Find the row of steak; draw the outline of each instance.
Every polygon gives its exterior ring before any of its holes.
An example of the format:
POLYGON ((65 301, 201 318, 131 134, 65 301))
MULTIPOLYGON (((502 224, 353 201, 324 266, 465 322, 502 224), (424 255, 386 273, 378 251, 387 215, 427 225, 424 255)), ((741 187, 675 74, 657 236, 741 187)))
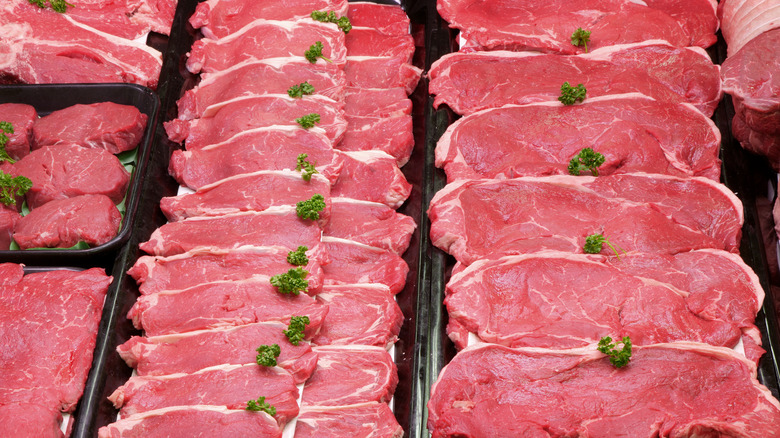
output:
POLYGON ((398 166, 409 160, 413 145, 409 92, 415 87, 421 71, 409 64, 414 50, 407 16, 399 7, 339 1, 292 1, 284 8, 270 8, 262 1, 210 0, 199 4, 190 22, 204 36, 193 44, 185 66, 201 80, 178 101, 178 118, 164 124, 170 139, 185 145, 171 156, 169 173, 182 185, 178 196, 162 198, 160 207, 170 222, 158 228, 140 248, 150 255, 139 258, 128 273, 139 283, 140 297, 127 315, 145 335, 133 337, 117 350, 137 374, 110 396, 122 419, 99 430, 100 437, 119 437, 187 435, 231 436, 239 431, 267 437, 312 437, 333 436, 400 437, 404 433, 388 405, 398 382, 396 365, 389 351, 399 335, 403 316, 394 296, 404 289, 409 268, 402 257, 416 227, 413 219, 395 211, 410 195, 411 187, 398 166), (345 33, 336 24, 311 20, 312 11, 330 11, 351 21, 352 29, 345 33), (290 294, 271 278, 297 272, 306 285, 290 294), (260 365, 258 347, 279 347, 275 365, 260 365), (306 317, 302 342, 293 342, 285 334, 300 317, 306 317), (301 205, 319 198, 321 205, 314 216, 301 214, 301 205), (287 89, 307 81, 314 92, 293 97, 287 89), (307 60, 303 54, 319 41, 324 59, 307 60), (305 128, 295 120, 311 113, 320 117, 313 127, 305 128), (248 411, 249 400, 270 404, 275 410, 248 411), (317 171, 304 178, 307 166, 317 171))
POLYGON ((432 243, 452 255, 456 261, 444 294, 448 315, 447 333, 459 352, 442 371, 430 394, 428 427, 434 437, 563 436, 774 436, 780 434, 780 404, 756 379, 756 362, 764 352, 755 320, 765 297, 757 276, 738 256, 743 214, 741 201, 720 182, 720 133, 710 118, 722 95, 720 71, 703 49, 714 43, 718 22, 715 2, 606 1, 526 3, 439 0, 437 7, 449 24, 460 31, 461 51, 436 60, 429 73, 435 106, 446 106, 461 116, 440 138, 436 147, 436 165, 446 171, 448 184, 434 196, 429 209, 432 243), (596 346, 607 337, 618 342, 629 338, 634 347, 630 362, 618 368, 596 346), (585 147, 604 157, 589 171, 581 171, 576 164, 585 147), (560 99, 565 83, 587 89, 584 101, 572 103, 560 99), (591 32, 584 45, 575 38, 577 28, 591 32), (591 249, 594 235, 603 242, 591 249))

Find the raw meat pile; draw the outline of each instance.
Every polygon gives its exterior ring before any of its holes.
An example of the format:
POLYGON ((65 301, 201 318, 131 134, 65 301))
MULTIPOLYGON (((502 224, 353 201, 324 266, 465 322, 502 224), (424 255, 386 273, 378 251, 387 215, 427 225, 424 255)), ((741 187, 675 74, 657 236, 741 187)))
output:
POLYGON ((778 47, 780 39, 780 4, 776 0, 721 0, 718 10, 722 25, 722 33, 727 44, 728 56, 723 62, 722 75, 724 91, 731 95, 735 113, 732 123, 732 133, 745 149, 768 157, 770 163, 776 170, 780 169, 780 91, 780 53, 778 47))
POLYGON ((151 31, 168 35, 173 21, 177 0, 69 0, 65 13, 55 12, 51 7, 41 8, 26 0, 4 0, 0 6, 0 52, 4 54, 0 64, 0 83, 57 83, 128 82, 156 88, 162 64, 162 54, 145 44, 146 35, 151 31))
POLYGON ((754 322, 765 296, 757 277, 738 255, 743 213, 739 199, 720 183, 719 132, 710 118, 721 97, 720 69, 701 48, 711 45, 718 25, 714 2, 612 1, 577 2, 578 12, 563 2, 474 2, 438 0, 439 12, 462 34, 461 52, 445 55, 431 66, 429 90, 436 106, 446 105, 461 117, 441 136, 436 147, 436 165, 446 171, 448 184, 434 196, 429 208, 432 242, 457 260, 446 288, 447 333, 460 351, 442 371, 430 397, 428 427, 434 437, 489 436, 780 436, 780 405, 756 379, 756 363, 764 351, 754 322), (621 351, 627 336, 634 347, 630 362, 619 367, 596 347, 609 336, 621 351), (579 27, 591 32, 587 49, 571 35, 579 27), (567 86, 585 88, 583 96, 566 100, 567 86))
POLYGON ((65 437, 60 429, 61 413, 69 413, 74 410, 82 394, 90 367, 105 295, 112 280, 102 269, 95 268, 82 271, 58 270, 25 274, 22 265, 6 263, 0 265, 0 341, 3 359, 0 363, 0 436, 65 437))
POLYGON ((82 241, 92 247, 107 243, 117 235, 123 218, 117 206, 124 201, 131 175, 115 154, 135 149, 143 139, 148 117, 133 106, 106 102, 86 105, 73 105, 39 118, 34 106, 22 104, 0 104, 0 121, 11 123, 14 132, 5 135, 8 139, 4 149, 11 161, 3 161, 0 167, 3 178, 28 177, 32 185, 23 197, 16 195, 16 203, 0 205, 0 250, 8 250, 13 240, 21 249, 38 248, 70 248, 82 241), (28 212, 21 216, 22 200, 26 201, 28 212))
POLYGON ((156 230, 140 247, 150 255, 139 258, 129 273, 138 283, 141 296, 127 315, 146 336, 134 337, 117 349, 137 374, 109 397, 120 412, 120 420, 100 429, 99 437, 166 436, 186 422, 187 434, 227 435, 235 429, 261 436, 356 436, 400 437, 404 434, 388 405, 398 382, 396 366, 388 351, 396 340, 404 318, 394 296, 403 290, 409 268, 402 258, 417 225, 412 218, 396 212, 412 191, 399 167, 409 160, 413 146, 410 92, 415 88, 422 71, 410 64, 414 48, 407 16, 400 7, 341 1, 295 0, 282 7, 268 8, 264 2, 241 0, 210 0, 200 3, 189 22, 205 36, 193 45, 186 64, 191 73, 200 73, 200 82, 178 101, 178 118, 164 124, 170 139, 185 145, 172 154, 169 172, 184 188, 179 196, 162 199, 161 208, 170 222, 156 230), (348 17, 353 28, 346 33, 335 23, 312 20, 312 11, 330 12, 331 18, 348 17), (320 116, 310 128, 295 120, 311 114, 320 116), (322 58, 307 59, 303 54, 320 44, 322 58), (253 412, 247 410, 251 402, 276 408, 253 412), (299 342, 293 335, 302 316, 305 320, 299 342), (317 208, 307 212, 306 204, 318 204, 317 208))

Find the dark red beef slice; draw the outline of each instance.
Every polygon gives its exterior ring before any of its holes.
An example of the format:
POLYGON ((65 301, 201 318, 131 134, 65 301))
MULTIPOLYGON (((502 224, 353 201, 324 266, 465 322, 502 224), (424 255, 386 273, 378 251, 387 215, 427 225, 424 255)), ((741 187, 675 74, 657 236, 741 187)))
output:
POLYGON ((32 127, 38 116, 34 107, 27 104, 7 103, 5 104, 0 104, 0 121, 8 122, 12 125, 14 132, 7 134, 8 140, 5 148, 8 153, 13 159, 17 160, 29 154, 31 149, 32 135, 32 127))
POLYGON ((50 145, 71 143, 90 148, 102 148, 113 154, 133 149, 139 144, 143 136, 148 117, 133 106, 117 104, 112 102, 103 102, 87 105, 74 105, 52 113, 37 120, 33 127, 33 149, 38 149, 50 145))
POLYGON ((117 158, 105 150, 85 148, 74 144, 68 144, 38 149, 13 165, 16 173, 31 179, 34 184, 26 196, 28 206, 33 209, 55 199, 61 199, 88 194, 102 194, 107 196, 116 204, 122 201, 129 183, 129 174, 117 158))

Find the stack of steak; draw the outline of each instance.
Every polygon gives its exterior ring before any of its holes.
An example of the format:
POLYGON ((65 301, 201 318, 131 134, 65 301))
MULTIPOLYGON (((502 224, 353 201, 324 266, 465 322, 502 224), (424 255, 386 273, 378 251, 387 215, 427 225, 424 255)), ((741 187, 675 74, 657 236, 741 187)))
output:
POLYGON ((714 43, 718 23, 713 2, 605 1, 529 3, 438 1, 441 15, 462 34, 462 52, 442 56, 428 72, 435 106, 446 105, 463 117, 448 128, 436 146, 436 165, 445 169, 449 184, 436 194, 429 208, 432 242, 456 258, 444 299, 449 313, 448 334, 460 351, 442 371, 430 398, 428 426, 434 437, 475 436, 775 436, 780 434, 780 405, 756 379, 756 361, 764 353, 754 320, 765 298, 757 277, 737 256, 743 216, 741 202, 719 181, 719 132, 709 119, 721 96, 719 71, 702 48, 714 43), (635 345, 630 362, 618 369, 597 347, 607 337, 635 345), (573 88, 581 84, 587 91, 579 100, 567 101, 565 81, 573 88), (584 170, 584 148, 604 159, 584 170))
POLYGON ((140 257, 129 272, 138 282, 141 296, 128 315, 145 334, 121 345, 118 352, 138 373, 110 396, 122 419, 100 430, 100 436, 168 436, 172 428, 186 422, 187 434, 227 435, 236 430, 265 436, 319 437, 324 436, 402 436, 403 432, 388 405, 398 381, 396 366, 389 352, 399 333, 403 316, 394 298, 404 287, 409 268, 402 258, 416 227, 413 219, 395 211, 409 196, 411 187, 398 167, 407 162, 413 148, 409 92, 415 88, 421 71, 409 63, 414 49, 407 16, 399 7, 341 1, 297 0, 281 8, 247 0, 209 0, 200 4, 189 22, 205 36, 192 46, 186 68, 200 75, 200 82, 178 100, 178 118, 165 123, 169 138, 185 146, 172 154, 169 172, 183 187, 181 195, 162 199, 161 208, 170 222, 156 230, 140 248, 151 255, 140 257), (306 320, 300 342, 291 336, 302 317, 306 320), (335 21, 349 16, 352 28, 347 32, 335 21), (285 274, 301 288, 291 292, 282 278, 285 274), (269 362, 260 356, 278 347, 278 357, 269 362), (314 216, 303 211, 316 200, 320 203, 314 216), (319 115, 312 127, 299 120, 313 114, 319 115), (303 56, 320 45, 322 56, 303 56), (258 404, 262 411, 248 411, 258 404))

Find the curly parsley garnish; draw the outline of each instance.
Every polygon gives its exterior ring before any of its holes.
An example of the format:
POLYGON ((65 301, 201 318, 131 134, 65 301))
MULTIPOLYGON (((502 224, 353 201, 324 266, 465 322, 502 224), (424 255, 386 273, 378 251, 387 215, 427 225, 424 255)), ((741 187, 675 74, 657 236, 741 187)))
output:
POLYGON ((579 175, 585 171, 590 171, 593 176, 598 176, 598 167, 602 165, 605 161, 605 157, 603 154, 596 152, 591 148, 583 148, 580 152, 571 159, 568 166, 568 172, 572 175, 579 175))
POLYGON ((304 129, 309 129, 313 127, 320 122, 320 115, 317 113, 311 113, 298 118, 296 118, 295 121, 297 123, 304 129))
POLYGON ((308 281, 306 277, 309 273, 304 269, 299 267, 291 269, 286 273, 273 276, 270 280, 271 284, 277 288, 278 292, 285 294, 299 295, 301 291, 306 291, 308 287, 308 281))
POLYGON ((305 326, 310 323, 310 319, 306 316, 293 316, 288 326, 288 330, 283 331, 283 332, 291 343, 297 347, 304 338, 304 334, 305 326))
POLYGON ((256 400, 251 400, 247 402, 246 411, 262 411, 267 413, 272 416, 275 416, 276 412, 276 408, 273 406, 265 402, 265 397, 260 397, 256 400))
POLYGON ((627 336, 623 337, 621 341, 613 344, 611 337, 608 336, 603 338, 599 341, 597 349, 604 354, 608 355, 611 364, 616 367, 619 368, 626 366, 630 360, 632 352, 632 344, 630 338, 627 336), (623 344, 622 349, 618 350, 617 347, 619 343, 623 344))
POLYGON ((299 266, 303 266, 307 265, 309 261, 306 255, 306 251, 309 249, 305 246, 300 246, 294 251, 288 252, 287 259, 286 257, 287 262, 293 265, 299 266))
POLYGON ((584 86, 580 82, 576 87, 572 87, 568 82, 564 82, 561 87, 561 94, 557 99, 565 105, 572 105, 577 102, 581 102, 585 99, 586 95, 586 90, 584 86))
POLYGON ((588 50, 587 44, 590 39, 591 31, 586 31, 579 27, 576 31, 574 31, 571 37, 571 42, 573 45, 578 47, 583 46, 587 54, 588 50))
POLYGON ((321 58, 330 63, 333 61, 322 55, 322 51, 324 47, 321 41, 317 41, 309 47, 309 49, 304 52, 304 55, 310 63, 316 63, 317 58, 321 58))
POLYGON ((315 168, 314 164, 306 160, 308 158, 308 154, 304 153, 298 155, 297 160, 297 164, 295 170, 302 172, 302 178, 306 181, 310 181, 314 173, 319 173, 315 168))
POLYGON ((256 361, 258 365, 269 367, 277 366, 277 360, 276 360, 279 356, 281 351, 278 344, 273 344, 271 345, 262 345, 256 349, 258 353, 256 357, 256 361))
POLYGON ((323 195, 319 194, 314 194, 310 199, 298 202, 296 205, 296 213, 301 219, 318 220, 320 216, 319 212, 325 209, 326 206, 323 195))
POLYGON ((293 98, 301 98, 305 95, 310 95, 315 92, 315 88, 307 81, 302 83, 292 86, 287 90, 288 95, 293 98))
POLYGON ((317 21, 335 23, 346 35, 352 28, 350 20, 346 17, 338 18, 334 11, 313 11, 311 14, 311 18, 317 21))

